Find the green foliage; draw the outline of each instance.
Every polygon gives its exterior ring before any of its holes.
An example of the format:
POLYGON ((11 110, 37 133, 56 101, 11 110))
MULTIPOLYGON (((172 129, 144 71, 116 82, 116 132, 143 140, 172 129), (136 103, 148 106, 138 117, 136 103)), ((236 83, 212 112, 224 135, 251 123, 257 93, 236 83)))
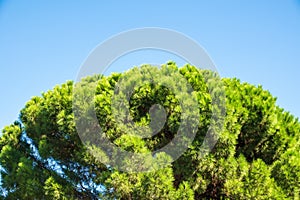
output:
MULTIPOLYGON (((170 142, 175 135, 181 122, 182 109, 175 93, 162 85, 148 83, 134 88, 127 106, 132 120, 140 127, 154 123, 163 128, 151 138, 141 138, 127 131, 114 116, 111 108, 114 91, 118 82, 124 74, 115 73, 107 77, 95 76, 86 78, 77 86, 82 88, 76 95, 81 98, 80 105, 72 103, 74 85, 70 81, 45 93, 40 97, 33 97, 21 111, 20 121, 4 128, 0 141, 0 154, 2 198, 7 199, 288 199, 299 198, 300 186, 300 122, 275 104, 277 100, 260 86, 256 87, 235 79, 222 79, 223 86, 218 82, 216 74, 206 70, 201 70, 189 65, 179 68, 172 61, 155 70, 166 70, 179 72, 191 85, 198 102, 199 123, 196 136, 193 142, 180 158, 164 168, 157 169, 159 165, 147 166, 147 160, 144 167, 150 167, 157 170, 149 172, 131 173, 122 172, 101 163, 97 157, 110 158, 95 146, 87 146, 83 145, 76 131, 72 106, 79 106, 85 109, 77 110, 83 115, 95 108, 85 103, 84 98, 90 94, 95 93, 94 99, 96 114, 100 125, 105 133, 114 144, 127 151, 146 153, 160 148, 170 142), (210 153, 204 157, 201 146, 208 131, 219 133, 218 141, 210 153), (160 105, 166 110, 166 123, 162 125, 160 120, 152 122, 150 110, 155 103, 160 105), (226 96, 226 111, 213 104, 221 102, 222 87, 224 87, 226 96), (216 124, 224 119, 224 129, 209 128, 212 123, 216 124), (211 111, 225 115, 225 119, 215 118, 211 111), (95 86, 96 91, 92 91, 83 86, 95 86), (98 153, 92 156, 88 149, 98 153)), ((169 156, 161 153, 156 155, 161 162, 168 160, 169 156)), ((135 160, 122 160, 130 166, 135 160)), ((135 81, 127 83, 134 85, 135 81)), ((117 116, 123 120, 122 116, 117 116)))

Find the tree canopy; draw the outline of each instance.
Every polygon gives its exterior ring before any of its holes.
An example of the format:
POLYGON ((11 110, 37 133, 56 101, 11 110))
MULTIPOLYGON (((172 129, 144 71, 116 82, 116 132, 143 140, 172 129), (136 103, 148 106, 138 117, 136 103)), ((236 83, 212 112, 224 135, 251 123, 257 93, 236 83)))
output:
MULTIPOLYGON (((68 81, 39 96, 33 97, 20 112, 20 119, 13 124, 5 127, 0 139, 1 191, 0 198, 7 199, 221 199, 288 199, 299 198, 300 190, 300 124, 297 118, 276 105, 276 99, 267 91, 260 86, 254 86, 234 78, 223 78, 222 81, 226 97, 225 101, 226 107, 223 129, 218 133, 219 137, 211 152, 204 156, 200 155, 200 149, 206 134, 212 122, 213 97, 208 85, 215 75, 207 70, 200 70, 194 66, 188 65, 178 68, 174 62, 169 62, 156 70, 172 69, 180 73, 192 87, 198 103, 199 122, 195 138, 189 147, 178 159, 164 167, 153 171, 145 172, 124 172, 102 163, 88 150, 88 146, 83 144, 77 132, 74 118, 73 105, 73 98, 74 82, 68 81)), ((166 122, 156 135, 149 138, 140 138, 127 135, 112 115, 111 105, 115 87, 123 73, 114 73, 109 76, 97 75, 85 78, 80 84, 96 84, 94 101, 97 118, 104 132, 113 143, 127 151, 138 152, 150 152, 167 144, 176 134, 181 120, 180 116, 182 111, 176 95, 167 88, 160 85, 146 84, 136 88, 130 97, 129 109, 130 115, 135 123, 141 125, 151 124, 149 110, 154 103, 163 106, 166 111, 166 122)), ((82 94, 89 92, 82 89, 82 94)), ((128 160, 122 162, 132 162, 128 160)))

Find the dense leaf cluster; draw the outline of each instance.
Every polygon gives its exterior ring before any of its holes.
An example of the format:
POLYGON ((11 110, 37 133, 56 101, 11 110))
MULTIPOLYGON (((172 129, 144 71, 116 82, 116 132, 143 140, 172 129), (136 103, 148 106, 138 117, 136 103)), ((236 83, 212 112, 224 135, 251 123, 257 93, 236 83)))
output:
MULTIPOLYGON (((0 198, 7 199, 221 199, 291 199, 299 197, 300 187, 300 124, 296 118, 276 105, 276 99, 267 91, 260 86, 256 87, 246 83, 242 83, 236 79, 222 79, 223 86, 215 85, 216 90, 212 92, 209 88, 216 83, 212 72, 198 69, 189 65, 179 68, 172 61, 160 68, 175 70, 182 74, 191 85, 197 98, 200 117, 196 136, 193 142, 181 157, 171 164, 163 168, 152 172, 128 173, 119 171, 98 161, 81 142, 75 127, 74 116, 72 108, 72 99, 73 83, 70 81, 30 100, 21 112, 20 121, 4 128, 0 141, 0 157, 2 181, 0 198), (201 146, 211 124, 217 122, 213 120, 212 111, 221 113, 225 111, 214 107, 214 95, 221 94, 217 87, 224 87, 226 95, 226 113, 224 113, 224 128, 212 130, 219 133, 218 141, 208 155, 202 157, 201 146)), ((172 140, 177 131, 180 122, 181 108, 175 94, 167 88, 160 85, 148 84, 136 88, 130 98, 129 109, 130 115, 135 123, 141 126, 151 124, 151 117, 148 111, 154 103, 162 105, 166 111, 167 120, 158 134, 150 138, 143 139, 126 134, 126 129, 121 128, 112 114, 111 105, 111 99, 116 85, 123 75, 116 73, 107 77, 97 76, 86 78, 81 84, 96 84, 96 89, 94 102, 99 123, 110 140, 123 149, 134 152, 150 152, 163 146, 172 140)), ((82 94, 90 92, 83 89, 82 94)))

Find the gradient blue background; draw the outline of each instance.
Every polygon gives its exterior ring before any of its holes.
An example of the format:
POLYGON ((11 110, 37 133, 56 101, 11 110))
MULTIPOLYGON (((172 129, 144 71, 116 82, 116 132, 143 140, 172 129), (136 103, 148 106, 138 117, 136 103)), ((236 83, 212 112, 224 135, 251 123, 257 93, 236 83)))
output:
MULTIPOLYGON (((42 91, 46 91, 68 80, 75 80, 80 66, 92 49, 111 36, 130 29, 144 27, 159 27, 171 29, 181 32, 192 38, 204 47, 215 63, 222 77, 237 77, 242 80, 256 85, 260 84, 278 98, 278 104, 296 116, 300 117, 300 97, 298 88, 300 84, 300 1, 295 0, 261 1, 186 1, 182 4, 175 1, 50 1, 27 1, 0 0, 0 67, 1 71, 0 86, 1 95, 0 102, 0 128, 11 123, 18 118, 19 111, 32 96, 40 95, 42 91)), ((112 71, 119 71, 144 63, 164 63, 168 60, 174 60, 181 64, 185 63, 180 58, 164 52, 154 51, 136 52, 122 57, 114 63, 110 69, 112 71)))

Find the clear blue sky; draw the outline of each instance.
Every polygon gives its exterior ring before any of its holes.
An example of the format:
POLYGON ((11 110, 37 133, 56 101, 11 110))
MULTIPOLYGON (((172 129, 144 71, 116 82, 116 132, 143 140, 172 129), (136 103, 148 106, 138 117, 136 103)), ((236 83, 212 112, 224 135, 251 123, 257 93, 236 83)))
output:
MULTIPOLYGON (((260 84, 278 98, 278 104, 295 115, 300 117, 300 96, 299 92, 300 76, 300 1, 295 0, 261 1, 187 1, 183 3, 175 3, 176 1, 74 1, 28 1, 0 0, 0 67, 1 71, 0 86, 1 90, 0 111, 0 128, 11 123, 18 118, 19 111, 32 96, 40 95, 42 91, 46 91, 67 80, 75 80, 78 71, 81 64, 95 46, 111 36, 129 29, 144 27, 159 27, 172 29, 183 33, 192 38, 204 47, 214 61, 222 77, 237 77, 242 80, 254 84, 260 84)), ((119 59, 113 66, 113 71, 121 70, 122 66, 129 67, 147 62, 156 63, 163 63, 168 60, 173 59, 181 63, 175 56, 160 52, 145 51, 132 54, 119 59)))

